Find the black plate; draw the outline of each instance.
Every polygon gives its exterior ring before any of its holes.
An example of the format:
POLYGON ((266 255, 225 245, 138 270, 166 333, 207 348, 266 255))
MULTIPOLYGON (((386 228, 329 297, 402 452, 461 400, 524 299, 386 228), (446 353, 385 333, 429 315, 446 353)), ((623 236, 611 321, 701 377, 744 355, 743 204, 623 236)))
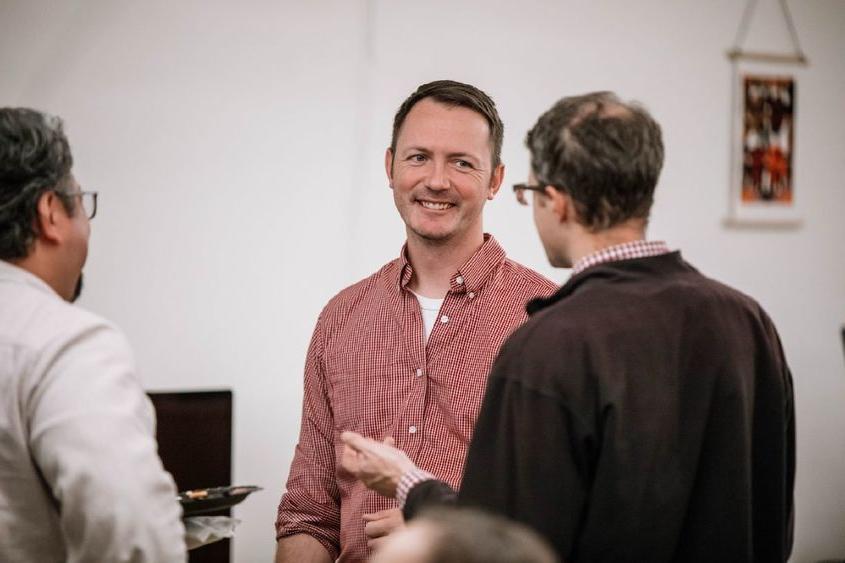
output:
POLYGON ((193 490, 180 492, 178 497, 183 509, 183 516, 192 516, 225 510, 241 502, 250 494, 261 489, 261 487, 253 486, 227 486, 193 490), (203 494, 207 495, 202 498, 191 498, 191 495, 203 494))

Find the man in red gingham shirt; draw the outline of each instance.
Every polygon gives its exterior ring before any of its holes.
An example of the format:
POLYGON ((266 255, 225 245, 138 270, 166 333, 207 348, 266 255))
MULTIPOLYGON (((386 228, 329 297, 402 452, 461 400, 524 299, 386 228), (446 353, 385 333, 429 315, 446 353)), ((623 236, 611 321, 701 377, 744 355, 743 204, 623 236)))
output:
POLYGON ((379 440, 389 436, 422 468, 456 487, 462 478, 464 460, 492 362, 505 338, 526 319, 525 303, 532 298, 551 294, 557 286, 538 274, 510 260, 493 237, 482 232, 482 211, 486 200, 493 199, 502 182, 504 167, 500 161, 503 128, 491 98, 472 86, 450 81, 439 81, 420 86, 401 106, 394 120, 393 137, 384 162, 397 208, 406 226, 407 241, 399 257, 368 278, 342 291, 328 303, 318 320, 307 355, 301 433, 277 519, 277 562, 360 561, 403 521, 396 504, 367 490, 351 476, 337 472, 341 430, 352 430, 379 440))

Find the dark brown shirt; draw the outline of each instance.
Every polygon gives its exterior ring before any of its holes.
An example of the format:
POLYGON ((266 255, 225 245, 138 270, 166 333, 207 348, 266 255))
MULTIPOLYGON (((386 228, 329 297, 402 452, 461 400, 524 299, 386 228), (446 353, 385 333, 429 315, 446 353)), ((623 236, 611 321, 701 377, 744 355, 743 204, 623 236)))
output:
MULTIPOLYGON (((676 253, 598 265, 575 276, 553 296, 528 305, 534 316, 507 341, 494 365, 468 456, 459 502, 492 509, 528 524, 544 534, 567 561, 786 561, 791 550, 795 454, 792 382, 775 328, 767 315, 753 299, 701 275, 676 253)), ((433 496, 442 496, 442 486, 431 480, 412 489, 405 512, 412 513, 433 496)))

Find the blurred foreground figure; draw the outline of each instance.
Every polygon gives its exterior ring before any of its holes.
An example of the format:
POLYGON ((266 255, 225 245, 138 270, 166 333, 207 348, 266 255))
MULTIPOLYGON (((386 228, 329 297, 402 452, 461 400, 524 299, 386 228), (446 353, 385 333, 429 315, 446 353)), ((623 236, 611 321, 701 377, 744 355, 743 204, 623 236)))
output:
POLYGON ((408 527, 390 537, 372 559, 370 563, 554 563, 558 561, 550 547, 535 532, 524 526, 500 517, 469 509, 448 509, 443 508, 426 511, 412 522, 408 527))
MULTIPOLYGON (((532 161, 529 183, 514 186, 518 199, 527 205, 526 192, 532 192, 534 222, 551 264, 572 269, 572 277, 554 296, 529 303, 530 319, 507 340, 495 362, 469 450, 458 501, 496 511, 529 525, 550 540, 562 558, 572 562, 601 561, 785 561, 791 552, 795 455, 792 381, 774 325, 755 300, 701 274, 662 242, 644 240, 647 221, 664 156, 660 127, 643 108, 604 92, 562 99, 541 117, 526 138, 532 161)), ((384 495, 397 496, 408 520, 421 505, 455 499, 450 487, 418 469, 400 450, 347 432, 343 466, 384 495)))
POLYGON ((71 171, 72 156, 60 119, 27 109, 0 108, 0 562, 177 562, 185 560, 184 531, 174 483, 158 459, 153 408, 135 378, 132 354, 123 336, 111 324, 70 304, 79 294, 90 232, 89 220, 96 214, 96 192, 82 191, 71 171))

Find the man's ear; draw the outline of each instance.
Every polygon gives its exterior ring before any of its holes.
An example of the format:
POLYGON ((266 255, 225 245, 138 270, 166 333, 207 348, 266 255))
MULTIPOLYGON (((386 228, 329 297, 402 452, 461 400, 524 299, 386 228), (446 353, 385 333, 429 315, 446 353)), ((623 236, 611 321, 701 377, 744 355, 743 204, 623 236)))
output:
POLYGON ((489 200, 493 200, 501 187, 505 171, 505 165, 501 163, 496 166, 491 175, 490 183, 487 198, 489 200))
POLYGON ((549 203, 552 207, 552 211, 558 218, 560 222, 565 222, 573 218, 574 209, 572 203, 571 197, 563 191, 559 190, 552 186, 546 186, 544 192, 545 196, 550 200, 549 203))
POLYGON ((40 196, 37 205, 35 222, 37 222, 39 236, 50 242, 57 243, 63 239, 61 225, 63 221, 67 219, 67 212, 62 201, 54 191, 47 191, 40 196))
POLYGON ((391 148, 387 147, 385 154, 385 169, 389 183, 390 188, 393 189, 393 166, 394 154, 391 148))

